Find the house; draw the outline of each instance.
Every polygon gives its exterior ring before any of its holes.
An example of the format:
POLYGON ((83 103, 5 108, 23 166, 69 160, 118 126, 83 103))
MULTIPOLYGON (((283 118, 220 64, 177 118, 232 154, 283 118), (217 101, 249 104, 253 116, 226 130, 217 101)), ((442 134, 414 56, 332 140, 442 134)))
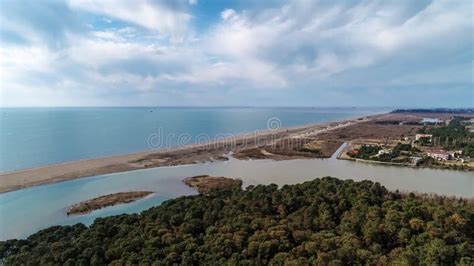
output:
POLYGON ((432 124, 431 125, 435 124, 436 125, 441 124, 442 120, 441 120, 437 118, 424 118, 421 120, 421 124, 422 123, 426 125, 428 124, 428 125, 432 124))
POLYGON ((377 156, 379 156, 385 154, 390 154, 391 152, 391 150, 389 149, 382 149, 378 151, 377 156))
POLYGON ((459 157, 461 154, 462 156, 463 150, 456 150, 454 151, 448 151, 448 152, 451 156, 452 157, 454 158, 455 156, 456 158, 459 157))
POLYGON ((440 160, 449 160, 450 156, 451 155, 447 152, 443 150, 434 150, 429 152, 428 151, 428 156, 429 156, 435 159, 440 160))
POLYGON ((411 157, 410 158, 412 162, 414 166, 415 164, 415 166, 418 165, 419 161, 423 160, 422 159, 421 157, 413 156, 411 157))
POLYGON ((416 134, 415 136, 415 140, 417 141, 421 139, 422 138, 428 139, 429 142, 433 141, 432 140, 432 134, 416 134))

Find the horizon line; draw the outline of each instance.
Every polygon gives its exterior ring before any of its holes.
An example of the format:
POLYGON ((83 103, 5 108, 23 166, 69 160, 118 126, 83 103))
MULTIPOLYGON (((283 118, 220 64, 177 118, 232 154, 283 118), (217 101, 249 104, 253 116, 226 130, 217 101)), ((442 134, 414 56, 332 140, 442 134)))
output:
POLYGON ((210 105, 206 106, 202 105, 165 105, 161 106, 145 105, 138 105, 134 106, 0 106, 0 109, 15 108, 56 108, 257 108, 311 108, 315 109, 320 108, 320 109, 327 108, 342 108, 346 109, 353 108, 376 108, 399 109, 463 109, 473 109, 474 107, 455 107, 437 106, 427 107, 405 106, 311 106, 307 105, 297 106, 264 106, 242 105, 218 105, 214 106, 210 105))

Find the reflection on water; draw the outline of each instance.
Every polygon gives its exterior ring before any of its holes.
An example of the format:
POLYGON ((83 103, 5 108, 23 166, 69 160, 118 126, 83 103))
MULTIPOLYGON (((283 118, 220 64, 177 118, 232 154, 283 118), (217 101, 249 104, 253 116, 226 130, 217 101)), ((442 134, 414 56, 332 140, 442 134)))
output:
POLYGON ((415 191, 467 197, 474 197, 474 174, 470 172, 428 169, 417 169, 402 167, 359 163, 332 159, 277 161, 266 160, 244 161, 233 159, 229 161, 173 167, 165 167, 91 177, 36 187, 0 194, 0 239, 25 237, 34 232, 52 225, 74 224, 79 222, 90 224, 95 218, 123 213, 139 212, 153 206, 158 205, 165 200, 184 195, 191 195, 197 193, 182 183, 182 178, 202 174, 240 178, 244 181, 244 187, 250 185, 274 183, 280 185, 298 183, 311 180, 317 177, 334 176, 343 179, 361 180, 366 179, 379 182, 390 189, 398 189, 404 191, 415 191), (66 214, 66 208, 75 203, 102 195, 123 191, 133 190, 147 190, 157 192, 153 196, 128 204, 118 205, 93 212, 85 215, 69 217, 66 214))

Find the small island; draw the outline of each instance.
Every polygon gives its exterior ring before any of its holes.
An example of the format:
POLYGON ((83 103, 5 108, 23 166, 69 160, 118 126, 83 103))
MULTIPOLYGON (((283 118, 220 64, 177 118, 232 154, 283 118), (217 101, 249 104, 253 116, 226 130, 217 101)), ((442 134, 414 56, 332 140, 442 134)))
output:
POLYGON ((153 193, 149 191, 134 191, 130 192, 122 192, 110 194, 102 196, 88 200, 80 202, 71 206, 67 211, 67 215, 76 215, 89 213, 95 210, 114 205, 133 202, 140 199, 145 197, 153 193))
POLYGON ((242 184, 242 180, 223 177, 214 177, 207 175, 201 175, 185 178, 183 181, 185 184, 196 189, 199 193, 204 194, 208 194, 212 192, 217 190, 226 189, 241 188, 242 184))

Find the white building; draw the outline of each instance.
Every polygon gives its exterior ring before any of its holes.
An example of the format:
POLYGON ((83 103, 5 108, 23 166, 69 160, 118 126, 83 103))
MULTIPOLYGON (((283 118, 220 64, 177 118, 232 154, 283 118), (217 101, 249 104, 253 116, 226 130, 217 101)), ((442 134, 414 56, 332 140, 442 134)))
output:
POLYGON ((449 160, 450 154, 448 152, 441 150, 436 150, 428 152, 428 156, 429 156, 435 159, 440 160, 449 160))
POLYGON ((415 140, 417 140, 417 141, 421 139, 422 138, 427 138, 430 143, 432 140, 432 134, 416 134, 415 136, 415 140))
POLYGON ((390 154, 391 152, 391 150, 389 149, 382 149, 378 151, 377 156, 379 156, 385 154, 390 154))

